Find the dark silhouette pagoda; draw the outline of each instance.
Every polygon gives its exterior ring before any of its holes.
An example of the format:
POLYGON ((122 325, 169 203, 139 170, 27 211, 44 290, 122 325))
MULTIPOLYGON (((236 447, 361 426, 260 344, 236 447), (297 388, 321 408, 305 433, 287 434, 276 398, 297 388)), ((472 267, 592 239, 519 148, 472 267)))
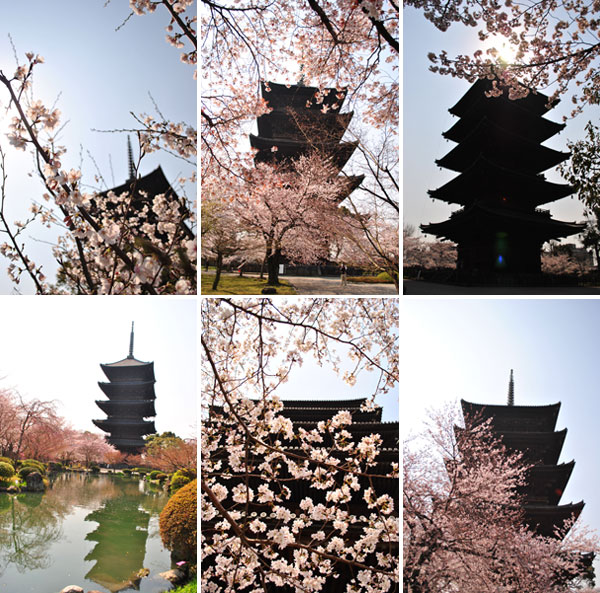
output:
POLYGON ((524 463, 532 464, 526 485, 520 492, 524 498, 524 520, 529 527, 544 536, 553 536, 556 529, 561 527, 565 521, 573 516, 577 518, 585 505, 583 501, 573 504, 559 504, 575 463, 571 461, 567 463, 558 463, 559 458, 567 430, 556 431, 556 423, 561 403, 543 406, 514 406, 514 388, 513 371, 511 370, 507 405, 481 405, 461 400, 461 405, 466 424, 483 422, 491 418, 491 426, 494 433, 499 436, 508 449, 524 452, 524 463))
MULTIPOLYGON (((319 422, 325 422, 344 409, 352 414, 352 423, 344 428, 351 434, 350 439, 357 443, 365 436, 380 434, 382 441, 379 454, 375 459, 375 463, 364 470, 369 476, 358 476, 360 490, 352 493, 351 499, 344 503, 343 508, 358 520, 349 524, 345 538, 349 540, 364 537, 364 530, 369 528, 369 517, 374 511, 369 508, 362 495, 367 488, 373 488, 376 498, 386 494, 394 500, 393 517, 399 517, 399 477, 391 477, 399 462, 399 422, 382 422, 382 408, 378 406, 367 409, 365 397, 351 400, 282 400, 283 408, 278 414, 292 420, 294 434, 316 429, 319 422)), ((312 498, 315 505, 331 506, 327 499, 327 490, 315 489, 304 479, 295 479, 284 469, 279 477, 291 493, 284 504, 287 509, 299 517, 303 512, 299 503, 307 497, 312 498)), ((356 576, 352 568, 343 563, 337 563, 334 573, 338 578, 329 577, 320 590, 324 593, 346 593, 348 584, 356 576)), ((271 529, 280 524, 275 513, 269 512, 264 505, 249 503, 249 521, 259 517, 271 529)), ((360 561, 364 564, 376 566, 375 554, 380 553, 399 553, 399 548, 382 541, 360 561)), ((320 446, 330 450, 330 454, 344 462, 348 455, 339 444, 335 445, 329 435, 325 434, 320 446)), ((304 528, 297 537, 299 542, 307 544, 314 543, 312 536, 322 526, 314 525, 309 528, 304 528)), ((298 437, 283 447, 292 456, 306 454, 298 437)), ((202 522, 203 533, 210 541, 218 518, 202 522)), ((297 589, 289 586, 276 586, 268 583, 266 590, 270 593, 292 593, 297 589)), ((256 492, 265 481, 258 477, 250 476, 247 485, 256 492)), ((244 480, 233 473, 228 485, 229 489, 244 480)), ((223 414, 223 409, 215 406, 211 410, 211 416, 223 414)), ((211 559, 203 563, 203 570, 210 570, 211 559)), ((222 448, 223 464, 227 464, 227 452, 222 448)), ((260 460, 252 459, 252 464, 258 467, 260 460)), ((329 524, 322 529, 330 529, 329 524)))
POLYGON ((144 419, 156 415, 154 402, 156 398, 154 390, 155 379, 154 374, 153 362, 142 362, 133 357, 134 331, 132 322, 129 353, 125 359, 112 363, 100 365, 109 382, 101 382, 97 383, 109 400, 96 400, 96 404, 109 416, 104 420, 92 420, 96 426, 109 434, 107 441, 123 453, 137 453, 144 445, 143 435, 155 433, 154 421, 144 419))
MULTIPOLYGON (((287 85, 270 82, 261 82, 261 94, 271 111, 257 118, 258 135, 250 134, 250 144, 257 151, 254 158, 255 163, 276 163, 284 166, 302 155, 317 154, 324 159, 330 159, 340 180, 342 188, 338 197, 340 203, 356 189, 364 179, 364 175, 347 176, 340 173, 358 146, 358 141, 345 143, 342 139, 353 116, 353 112, 340 113, 347 94, 347 89, 340 90, 333 88, 322 89, 301 85, 287 85)), ((269 269, 269 284, 273 280, 272 276, 282 258, 279 245, 267 248, 267 258, 269 269)))
MULTIPOLYGON (((156 223, 158 217, 152 208, 154 198, 160 194, 164 195, 168 203, 180 205, 181 218, 179 224, 179 228, 182 234, 191 240, 196 236, 186 221, 190 218, 190 211, 184 199, 179 197, 167 179, 160 165, 148 174, 141 176, 137 175, 134 163, 131 143, 128 136, 128 178, 126 182, 120 185, 99 193, 93 200, 89 210, 95 214, 99 211, 95 200, 104 204, 107 210, 112 211, 120 207, 121 201, 117 198, 123 194, 131 194, 132 198, 127 207, 128 211, 125 215, 132 215, 143 210, 147 206, 147 219, 152 223, 156 223)), ((141 225, 138 231, 141 236, 147 236, 141 225)), ((164 234, 158 237, 164 239, 164 234)))
POLYGON ((485 94, 492 89, 492 80, 479 79, 449 111, 460 119, 442 136, 459 144, 435 164, 460 174, 438 189, 429 191, 430 197, 463 207, 445 221, 420 226, 424 232, 457 243, 457 275, 459 280, 493 282, 510 274, 516 283, 532 280, 541 273, 541 248, 544 242, 582 232, 583 225, 555 220, 547 210, 541 210, 538 206, 566 197, 574 192, 573 186, 548 182, 542 172, 569 158, 569 154, 545 147, 541 143, 562 130, 564 126, 541 117, 553 106, 548 106, 548 96, 532 91, 525 98, 509 100, 507 88, 498 97, 489 97, 485 94))
MULTIPOLYGON (((250 134, 251 146, 256 149, 255 162, 284 163, 304 155, 316 152, 324 158, 330 158, 339 174, 358 146, 358 141, 344 143, 342 139, 353 116, 353 112, 340 113, 348 90, 339 90, 334 88, 324 89, 299 85, 286 85, 269 82, 261 82, 261 94, 271 111, 257 118, 258 135, 250 134)), ((347 187, 339 199, 343 200, 362 183, 364 175, 345 177, 347 187)))

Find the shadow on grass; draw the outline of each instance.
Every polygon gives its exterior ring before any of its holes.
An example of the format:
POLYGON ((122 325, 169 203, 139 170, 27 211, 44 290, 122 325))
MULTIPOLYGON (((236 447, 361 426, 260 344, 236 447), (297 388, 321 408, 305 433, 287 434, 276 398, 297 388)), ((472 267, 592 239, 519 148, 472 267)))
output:
MULTIPOLYGON (((214 279, 214 273, 208 272, 201 273, 201 295, 261 295, 261 290, 267 286, 267 281, 252 277, 248 277, 236 275, 222 274, 217 290, 213 292, 212 287, 214 279)), ((281 285, 277 287, 277 294, 288 295, 296 294, 295 289, 286 282, 282 281, 281 285)))

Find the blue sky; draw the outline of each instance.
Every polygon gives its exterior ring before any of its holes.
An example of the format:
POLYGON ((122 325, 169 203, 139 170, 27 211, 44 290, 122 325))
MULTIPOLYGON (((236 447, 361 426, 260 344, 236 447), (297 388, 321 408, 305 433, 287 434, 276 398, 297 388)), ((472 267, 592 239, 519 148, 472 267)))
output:
POLYGON ((196 299, 187 297, 69 296, 26 296, 22 298, 3 297, 2 302, 2 329, 3 339, 0 343, 0 389, 14 388, 26 399, 56 400, 58 413, 67 419, 74 428, 104 434, 92 424, 92 419, 105 418, 105 414, 95 405, 95 399, 106 399, 96 382, 107 380, 99 364, 115 362, 128 356, 131 321, 135 322, 134 357, 143 361, 154 361, 156 404, 155 426, 158 432, 170 430, 183 437, 196 437, 197 367, 196 336, 196 299))
POLYGON ((598 455, 598 423, 600 416, 600 386, 598 370, 598 337, 600 333, 600 300, 584 299, 424 299, 418 300, 404 299, 401 309, 402 346, 401 367, 401 429, 403 437, 421 427, 427 408, 437 409, 446 402, 465 400, 486 404, 506 404, 510 369, 515 369, 515 405, 541 405, 562 402, 556 430, 568 429, 560 461, 567 462, 574 459, 576 464, 561 503, 586 501, 581 520, 600 533, 600 478, 598 455))
MULTIPOLYGON (((169 120, 196 125, 196 84, 191 66, 182 63, 179 58, 181 51, 167 44, 164 29, 169 20, 165 9, 159 7, 154 14, 132 17, 117 31, 130 13, 129 3, 124 0, 53 0, 31 0, 27 2, 4 3, 0 25, 0 69, 9 76, 16 68, 10 37, 22 62, 27 51, 42 55, 46 63, 36 67, 33 87, 34 97, 49 105, 55 104, 62 114, 61 123, 67 122, 59 137, 68 152, 61 162, 65 170, 82 167, 84 183, 96 189, 102 189, 123 183, 128 177, 126 133, 101 133, 92 130, 110 130, 139 127, 129 112, 157 115, 149 92, 162 113, 169 120), (97 167, 107 184, 96 182, 97 167)), ((7 122, 4 111, 7 105, 7 94, 3 86, 0 90, 0 142, 6 153, 8 179, 6 211, 10 220, 24 220, 31 200, 41 201, 42 183, 36 176, 30 177, 34 164, 30 155, 13 149, 5 137, 7 122)), ((181 193, 177 178, 182 175, 189 176, 193 170, 192 166, 161 151, 145 157, 139 171, 143 175, 161 165, 168 180, 181 193)), ((52 241, 55 235, 37 229, 25 234, 33 261, 43 264, 47 277, 54 268, 47 245, 38 241, 52 241)), ((12 292, 12 285, 5 275, 6 262, 0 258, 0 294, 12 292)), ((195 187, 187 186, 187 196, 195 200, 195 187)), ((31 292, 28 280, 19 287, 22 292, 31 292)))
MULTIPOLYGON (((461 53, 472 53, 478 46, 475 29, 456 25, 444 33, 440 32, 415 9, 408 7, 403 10, 404 26, 403 64, 404 74, 403 115, 404 195, 403 221, 417 227, 421 224, 445 220, 453 210, 459 209, 437 200, 433 201, 427 194, 427 190, 437 188, 456 176, 455 172, 440 169, 434 162, 449 152, 456 144, 443 138, 441 134, 450 128, 458 119, 447 112, 471 86, 466 81, 432 73, 428 70, 430 63, 427 57, 428 52, 438 52, 445 48, 451 56, 461 53)), ((546 141, 543 145, 559 150, 566 151, 567 140, 575 140, 583 137, 585 124, 591 119, 597 121, 600 114, 600 107, 589 108, 574 119, 568 120, 566 127, 561 133, 546 141)), ((568 221, 581 221, 583 217, 583 207, 575 198, 569 197, 541 207, 550 210, 555 218, 568 221)), ((573 105, 566 96, 560 104, 549 112, 546 118, 560 122, 563 116, 570 113, 573 105)), ((561 182, 559 174, 551 170, 546 174, 549 181, 561 182)))

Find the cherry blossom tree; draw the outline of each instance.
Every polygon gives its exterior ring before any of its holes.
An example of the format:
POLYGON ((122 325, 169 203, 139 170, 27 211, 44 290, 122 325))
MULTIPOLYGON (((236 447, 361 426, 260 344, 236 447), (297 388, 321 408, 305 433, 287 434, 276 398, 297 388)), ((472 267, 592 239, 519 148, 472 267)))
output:
POLYGON ((381 215, 378 208, 374 205, 370 214, 361 213, 351 200, 350 204, 352 215, 341 218, 342 236, 335 259, 349 265, 387 273, 395 284, 396 288, 399 288, 399 241, 398 222, 396 217, 388 218, 381 215))
POLYGON ((495 78, 498 93, 501 85, 509 85, 511 98, 524 97, 529 91, 555 85, 554 98, 570 89, 575 106, 574 113, 579 112, 587 103, 598 104, 597 78, 600 73, 600 45, 598 38, 597 5, 581 0, 570 2, 554 2, 550 0, 517 2, 510 0, 452 0, 446 3, 435 0, 408 0, 407 4, 421 11, 441 32, 458 23, 476 29, 480 42, 490 41, 488 49, 477 49, 471 54, 450 55, 445 51, 429 54, 432 71, 460 77, 472 82, 481 77, 495 78), (500 50, 503 44, 515 53, 513 58, 508 58, 500 50))
POLYGON ((458 416, 455 408, 450 407, 433 415, 424 433, 406 440, 404 452, 403 512, 404 528, 403 558, 404 564, 404 592, 409 593, 459 591, 463 593, 486 591, 544 593, 578 591, 585 572, 581 554, 598 553, 598 540, 577 523, 567 522, 558 537, 541 537, 523 526, 518 487, 526 483, 528 467, 523 460, 521 453, 507 451, 492 433, 489 422, 457 430, 458 416))
POLYGON ((456 265, 456 245, 447 241, 427 241, 421 236, 415 236, 413 227, 408 229, 405 227, 403 234, 403 263, 404 267, 418 267, 423 269, 446 268, 454 268, 456 265))
POLYGON ((88 467, 93 463, 103 462, 115 452, 115 448, 110 445, 106 440, 103 435, 86 431, 75 433, 69 443, 71 454, 71 460, 79 462, 88 467))
POLYGON ((266 111, 266 104, 258 95, 260 79, 295 83, 301 76, 305 83, 319 87, 350 88, 349 102, 360 101, 365 105, 364 120, 379 125, 397 118, 398 104, 397 56, 399 48, 398 37, 398 4, 390 0, 369 1, 337 0, 280 1, 256 0, 239 2, 202 0, 201 7, 202 31, 202 94, 201 103, 203 160, 235 169, 239 157, 240 127, 266 111))
POLYGON ((231 211, 238 222, 235 232, 244 232, 262 238, 267 264, 269 285, 279 284, 279 265, 283 256, 290 262, 314 263, 329 256, 331 245, 340 231, 343 213, 338 207, 347 187, 346 179, 338 176, 335 168, 331 162, 315 153, 300 157, 285 165, 271 164, 261 164, 244 170, 244 180, 234 178, 226 172, 221 176, 222 182, 210 182, 207 187, 209 194, 216 183, 222 200, 230 204, 231 211))
POLYGON ((149 466, 170 473, 183 468, 196 468, 197 464, 197 441, 194 439, 183 439, 177 437, 167 442, 154 443, 147 446, 144 455, 144 463, 149 466))
POLYGON ((313 430, 295 429, 290 419, 283 416, 278 390, 308 354, 340 374, 342 379, 353 385, 358 374, 369 370, 378 374, 373 392, 367 399, 366 407, 373 407, 375 396, 388 394, 398 381, 398 303, 390 299, 313 299, 295 300, 243 299, 205 299, 202 303, 202 416, 201 437, 202 543, 203 567, 201 588, 207 591, 269 591, 286 586, 295 591, 320 591, 343 572, 350 575, 347 592, 387 592, 397 590, 398 526, 392 496, 376 492, 372 479, 397 479, 397 464, 390 474, 376 476, 382 437, 372 434, 355 441, 349 431, 353 414, 343 410, 313 430), (290 482, 305 487, 307 494, 298 504, 291 501, 290 482), (353 500, 367 503, 369 517, 358 517, 352 514, 353 500))
MULTIPOLYGON (((61 111, 32 96, 33 71, 44 62, 40 55, 30 52, 12 75, 0 71, 0 82, 7 94, 9 107, 13 114, 8 137, 13 148, 31 151, 46 192, 42 195, 48 205, 33 203, 29 220, 10 222, 4 214, 7 199, 5 154, 0 147, 0 229, 8 238, 0 247, 0 252, 11 261, 8 272, 17 285, 23 275, 29 276, 38 294, 55 293, 102 294, 129 293, 194 293, 196 288, 196 246, 194 215, 191 204, 185 199, 177 200, 164 194, 157 195, 140 205, 135 185, 120 195, 109 192, 107 196, 88 193, 83 188, 81 171, 77 169, 66 170, 62 166, 67 150, 56 142, 61 125, 61 111), (56 283, 49 282, 42 270, 27 254, 21 234, 36 221, 61 232, 51 252, 59 266, 56 283)), ((166 150, 191 163, 196 151, 196 131, 190 126, 142 114, 135 117, 139 127, 129 130, 136 133, 140 147, 140 158, 160 148, 166 150)), ((194 64, 196 60, 195 16, 183 14, 193 5, 193 0, 130 0, 130 6, 137 15, 151 12, 162 5, 170 15, 166 40, 176 47, 187 49, 181 56, 183 62, 194 64)), ((135 166, 136 176, 140 161, 135 166)), ((195 172, 189 179, 194 182, 195 172)))
MULTIPOLYGON (((397 172, 392 159, 397 159, 398 78, 398 4, 389 0, 377 1, 331 0, 238 2, 203 0, 201 7, 202 27, 202 156, 203 190, 224 177, 223 169, 232 177, 245 181, 253 165, 247 138, 255 118, 269 111, 267 104, 259 95, 260 81, 309 84, 320 89, 332 88, 347 91, 346 104, 368 130, 361 130, 361 137, 377 138, 379 148, 363 142, 357 158, 348 165, 359 173, 365 168, 369 178, 364 184, 364 191, 386 202, 394 210, 396 226, 399 212, 397 172)), ((279 245, 278 232, 266 228, 263 220, 259 232, 265 236, 270 283, 277 283, 277 263, 284 250, 292 261, 310 263, 327 254, 333 229, 344 226, 343 212, 339 212, 337 222, 330 216, 331 212, 325 206, 322 226, 326 231, 322 241, 306 241, 306 228, 315 228, 308 214, 297 239, 287 230, 286 248, 279 245), (292 257, 289 247, 294 243, 302 246, 292 257)), ((356 201, 347 207, 362 214, 364 236, 353 240, 372 263, 385 261, 388 268, 394 257, 393 251, 377 252, 389 242, 380 237, 390 235, 374 225, 366 226, 367 221, 381 220, 381 215, 363 201, 356 201)), ((301 211, 277 211, 273 202, 268 211, 286 219, 301 220, 301 211)), ((264 182, 270 182, 271 177, 263 167, 264 182)), ((315 101, 323 101, 318 92, 315 101)), ((240 226, 248 221, 239 219, 240 226)))
POLYGON ((202 195, 201 244, 202 256, 208 264, 212 259, 215 263, 216 271, 212 289, 216 290, 219 284, 222 270, 224 265, 234 260, 243 265, 244 261, 249 260, 263 259, 265 255, 265 248, 264 243, 255 228, 240 226, 240 221, 236 207, 231 201, 223 199, 221 184, 214 185, 214 180, 205 182, 202 195))

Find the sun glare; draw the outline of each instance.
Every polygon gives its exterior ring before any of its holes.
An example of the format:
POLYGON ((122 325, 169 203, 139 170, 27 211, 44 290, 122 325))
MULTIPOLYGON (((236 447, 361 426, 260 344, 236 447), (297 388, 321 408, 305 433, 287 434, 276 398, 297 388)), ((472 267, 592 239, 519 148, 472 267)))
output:
POLYGON ((503 37, 495 37, 489 39, 485 45, 485 53, 493 48, 496 50, 492 55, 497 61, 505 65, 515 64, 518 51, 518 46, 513 45, 503 37))

